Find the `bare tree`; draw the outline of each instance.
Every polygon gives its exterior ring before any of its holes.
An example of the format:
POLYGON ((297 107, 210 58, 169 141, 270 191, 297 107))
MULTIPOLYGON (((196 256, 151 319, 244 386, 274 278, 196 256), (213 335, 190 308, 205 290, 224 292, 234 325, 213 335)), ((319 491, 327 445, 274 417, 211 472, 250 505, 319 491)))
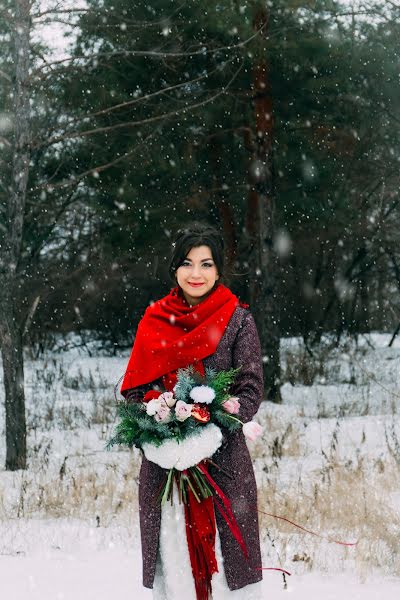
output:
MULTIPOLYGON (((40 14, 35 13, 32 0, 16 0, 1 6, 13 38, 14 56, 11 66, 12 74, 8 79, 12 104, 8 111, 12 122, 12 133, 9 140, 0 138, 1 143, 8 145, 9 154, 4 164, 7 174, 0 183, 2 203, 0 210, 0 342, 4 375, 6 418, 6 470, 26 469, 27 457, 23 346, 24 338, 40 299, 35 292, 34 297, 24 299, 24 307, 21 303, 21 292, 38 259, 39 254, 54 234, 55 225, 65 214, 79 195, 74 193, 82 179, 94 174, 98 174, 123 160, 129 161, 133 153, 138 151, 152 133, 122 156, 118 154, 105 164, 96 164, 66 179, 53 181, 47 176, 40 178, 29 188, 30 164, 36 160, 39 151, 62 144, 71 139, 90 139, 93 135, 106 134, 113 128, 127 128, 163 120, 200 108, 224 93, 238 74, 239 68, 227 84, 200 101, 184 107, 151 115, 148 119, 141 119, 120 123, 110 127, 85 127, 88 115, 82 114, 61 124, 53 111, 38 128, 33 121, 35 114, 35 106, 31 107, 30 100, 35 98, 34 91, 51 85, 51 78, 65 68, 64 62, 72 63, 77 57, 60 60, 52 64, 44 60, 44 64, 38 68, 31 36, 35 19, 40 21, 40 14), (48 223, 32 229, 39 232, 26 249, 24 235, 36 216, 30 205, 35 195, 50 188, 54 192, 59 191, 57 198, 53 197, 51 212, 54 218, 48 223), (53 118, 53 130, 49 125, 53 118)), ((91 66, 86 57, 82 57, 83 65, 76 65, 84 70, 91 66)), ((118 104, 105 108, 102 112, 119 110, 122 106, 118 104)), ((152 95, 164 93, 169 91, 163 88, 152 95)), ((144 103, 149 97, 144 97, 139 100, 144 103)), ((54 11, 49 11, 49 20, 54 11)))
POLYGON ((24 469, 26 465, 26 428, 22 336, 14 300, 17 294, 18 281, 17 272, 21 251, 30 157, 30 117, 29 94, 30 43, 31 21, 31 0, 15 0, 15 10, 12 21, 14 38, 15 72, 13 100, 14 134, 12 153, 11 178, 5 210, 5 229, 0 251, 0 341, 3 365, 5 389, 6 427, 6 468, 10 470, 24 469))

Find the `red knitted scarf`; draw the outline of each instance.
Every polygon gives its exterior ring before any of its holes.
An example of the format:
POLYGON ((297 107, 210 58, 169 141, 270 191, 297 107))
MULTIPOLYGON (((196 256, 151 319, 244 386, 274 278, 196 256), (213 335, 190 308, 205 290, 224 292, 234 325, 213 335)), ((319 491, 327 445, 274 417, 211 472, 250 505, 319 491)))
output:
POLYGON ((226 286, 218 283, 211 293, 197 305, 189 307, 179 287, 173 288, 170 293, 147 308, 143 317, 139 324, 134 343, 121 388, 121 393, 127 390, 155 380, 170 373, 193 364, 214 353, 239 300, 226 286))

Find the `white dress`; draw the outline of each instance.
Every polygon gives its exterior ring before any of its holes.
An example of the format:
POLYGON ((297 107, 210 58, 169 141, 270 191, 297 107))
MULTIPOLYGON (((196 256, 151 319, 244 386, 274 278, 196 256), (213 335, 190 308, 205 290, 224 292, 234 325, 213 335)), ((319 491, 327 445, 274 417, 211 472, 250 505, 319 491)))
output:
MULTIPOLYGON (((174 501, 172 507, 170 502, 165 503, 162 508, 159 547, 153 591, 153 600, 196 600, 195 588, 186 536, 185 517, 183 504, 179 504, 177 488, 174 484, 174 501)), ((215 552, 219 571, 212 576, 212 600, 262 600, 262 582, 253 583, 235 591, 229 590, 224 572, 219 533, 217 527, 216 532, 215 552)))

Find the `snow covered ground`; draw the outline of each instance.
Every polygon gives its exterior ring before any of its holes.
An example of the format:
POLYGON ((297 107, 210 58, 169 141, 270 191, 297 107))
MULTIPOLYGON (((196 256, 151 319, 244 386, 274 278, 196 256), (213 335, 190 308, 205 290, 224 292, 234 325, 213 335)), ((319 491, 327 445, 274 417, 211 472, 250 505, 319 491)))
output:
MULTIPOLYGON (((152 596, 151 592, 141 587, 138 575, 138 554, 131 551, 125 552, 120 549, 98 550, 95 555, 88 552, 76 551, 72 554, 49 554, 18 558, 1 557, 0 565, 1 587, 2 598, 13 600, 25 599, 34 600, 107 600, 111 598, 125 598, 151 600, 152 596)), ((264 597, 271 600, 293 598, 297 600, 336 600, 340 598, 344 600, 394 600, 398 598, 399 590, 399 580, 368 579, 365 583, 361 583, 346 575, 326 576, 318 574, 307 574, 291 578, 285 590, 280 579, 273 575, 267 575, 263 583, 264 597)))
MULTIPOLYGON (((346 342, 338 349, 330 348, 327 340, 313 358, 308 356, 297 339, 282 340, 285 380, 282 406, 264 402, 256 418, 264 427, 264 436, 251 447, 259 490, 259 510, 289 519, 325 537, 359 544, 348 548, 307 533, 282 520, 260 513, 264 567, 281 567, 291 572, 285 590, 281 573, 266 571, 264 580, 265 598, 293 597, 306 598, 397 598, 400 590, 400 431, 398 374, 400 370, 400 341, 388 348, 389 335, 375 334, 360 338, 358 347, 346 342)), ((152 598, 141 586, 141 568, 137 510, 137 479, 140 460, 137 451, 114 450, 108 453, 103 449, 115 422, 113 387, 124 371, 128 355, 108 358, 99 351, 90 359, 84 352, 72 349, 62 354, 55 353, 36 361, 27 361, 25 377, 29 431, 29 470, 15 473, 0 472, 0 598, 7 600, 107 599, 111 597, 152 598)), ((4 396, 0 383, 0 464, 4 465, 4 396)))

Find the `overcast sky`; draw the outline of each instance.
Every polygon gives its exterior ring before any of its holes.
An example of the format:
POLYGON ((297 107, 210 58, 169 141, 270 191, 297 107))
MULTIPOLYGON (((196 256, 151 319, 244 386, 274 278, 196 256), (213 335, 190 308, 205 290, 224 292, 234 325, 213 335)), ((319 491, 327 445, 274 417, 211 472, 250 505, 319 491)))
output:
MULTIPOLYGON (((43 40, 49 48, 52 60, 56 60, 68 56, 68 51, 73 41, 73 37, 64 38, 64 33, 68 30, 67 26, 59 23, 53 23, 36 27, 34 35, 43 40)), ((87 6, 85 0, 36 0, 36 5, 42 10, 49 10, 55 7, 64 10, 70 8, 84 8, 87 6)), ((356 10, 361 6, 365 6, 367 0, 342 0, 342 4, 347 5, 351 11, 351 7, 356 10)), ((381 7, 385 4, 385 0, 376 0, 376 4, 381 7)), ((60 15, 60 17, 66 20, 70 18, 70 15, 60 15)), ((400 0, 395 0, 391 3, 400 6, 400 0)), ((369 4, 372 5, 375 0, 371 0, 369 4)), ((69 28, 72 33, 75 28, 69 28)), ((361 16, 357 16, 358 19, 364 18, 361 16)), ((51 18, 50 14, 45 18, 51 18)))

